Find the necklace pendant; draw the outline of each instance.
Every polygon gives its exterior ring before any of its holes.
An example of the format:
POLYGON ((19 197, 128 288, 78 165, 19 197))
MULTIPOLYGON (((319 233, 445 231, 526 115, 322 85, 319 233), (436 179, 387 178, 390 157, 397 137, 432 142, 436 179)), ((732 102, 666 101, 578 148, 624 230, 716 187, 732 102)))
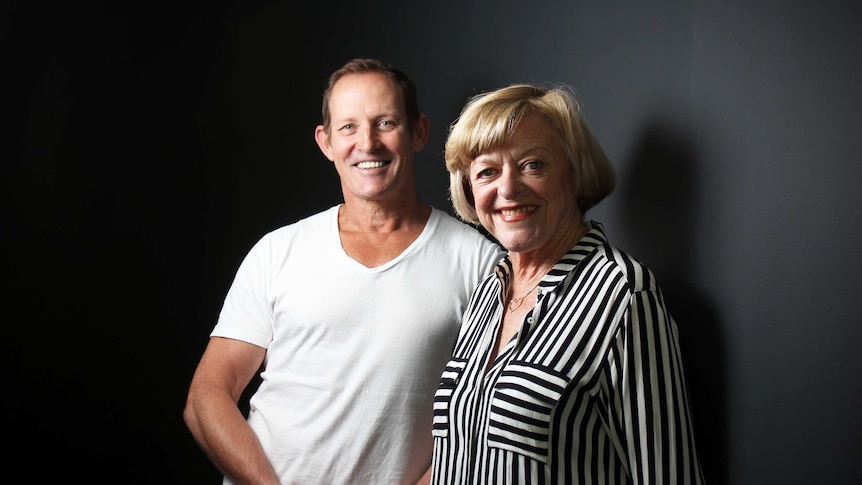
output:
POLYGON ((510 311, 513 311, 520 307, 521 304, 523 300, 523 298, 517 298, 509 301, 508 307, 510 311))
POLYGON ((508 300, 508 307, 511 312, 519 308, 525 298, 534 290, 538 287, 539 281, 533 287, 520 297, 508 300))

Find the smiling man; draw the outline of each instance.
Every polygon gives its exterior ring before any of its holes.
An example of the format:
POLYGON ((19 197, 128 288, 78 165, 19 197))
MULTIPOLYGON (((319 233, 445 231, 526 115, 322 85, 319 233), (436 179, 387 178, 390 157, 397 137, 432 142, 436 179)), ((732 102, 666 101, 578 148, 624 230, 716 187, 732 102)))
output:
POLYGON ((441 372, 449 356, 471 291, 502 257, 503 251, 474 228, 417 199, 414 158, 428 140, 429 120, 419 110, 414 82, 400 70, 377 60, 355 59, 332 74, 323 97, 323 123, 315 129, 315 138, 323 154, 333 163, 341 181, 344 202, 265 235, 254 246, 239 267, 190 386, 184 416, 191 433, 229 483, 281 484, 416 483, 430 466, 433 399, 441 372), (237 405, 242 394, 258 371, 262 382, 252 397, 247 420, 237 405))

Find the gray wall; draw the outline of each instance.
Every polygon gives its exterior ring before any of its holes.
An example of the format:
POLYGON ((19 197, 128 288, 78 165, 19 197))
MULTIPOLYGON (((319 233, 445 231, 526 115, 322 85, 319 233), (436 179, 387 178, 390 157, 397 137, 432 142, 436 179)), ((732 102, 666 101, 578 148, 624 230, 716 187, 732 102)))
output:
POLYGON ((59 5, 49 13, 34 6, 12 5, 4 38, 16 74, 9 105, 17 107, 5 171, 3 257, 14 288, 7 296, 9 305, 24 313, 4 345, 10 358, 9 386, 20 396, 7 402, 11 431, 21 433, 21 456, 37 452, 59 459, 63 470, 133 480, 168 476, 178 483, 218 480, 179 420, 187 384, 239 259, 263 232, 340 201, 335 172, 313 143, 321 89, 328 73, 351 56, 379 57, 401 66, 415 77, 434 132, 419 161, 420 193, 428 202, 450 211, 441 152, 447 127, 470 95, 514 82, 566 83, 578 90, 591 126, 619 171, 616 193, 587 215, 604 223, 612 240, 655 269, 679 326, 702 460, 711 484, 862 483, 862 384, 858 276, 862 271, 859 189, 862 116, 862 10, 854 2, 733 2, 440 2, 409 5, 400 1, 318 3, 302 14, 282 3, 146 4, 108 8, 59 5))

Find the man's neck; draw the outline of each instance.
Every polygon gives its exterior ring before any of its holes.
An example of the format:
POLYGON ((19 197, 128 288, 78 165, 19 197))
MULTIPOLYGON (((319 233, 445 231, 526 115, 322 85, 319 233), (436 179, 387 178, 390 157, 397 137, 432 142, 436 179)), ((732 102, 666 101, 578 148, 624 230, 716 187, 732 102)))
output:
POLYGON ((338 229, 342 247, 347 255, 366 267, 373 268, 386 263, 397 257, 422 234, 432 210, 428 205, 417 200, 408 207, 383 207, 378 205, 352 204, 345 204, 340 207, 338 217, 338 229))
POLYGON ((409 201, 402 201, 395 203, 383 203, 375 201, 355 200, 345 202, 339 211, 339 231, 372 232, 386 233, 397 231, 421 231, 430 216, 431 207, 416 198, 409 201))

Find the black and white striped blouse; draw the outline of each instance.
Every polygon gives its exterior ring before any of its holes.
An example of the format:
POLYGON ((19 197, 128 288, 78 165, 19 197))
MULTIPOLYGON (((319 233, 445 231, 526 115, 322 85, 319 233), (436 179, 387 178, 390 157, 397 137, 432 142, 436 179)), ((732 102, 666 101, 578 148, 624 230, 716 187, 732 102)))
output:
POLYGON ((609 245, 600 222, 589 221, 590 230, 541 281, 536 305, 486 374, 484 370, 500 325, 511 268, 508 257, 499 264, 495 274, 484 280, 472 295, 454 351, 441 379, 434 405, 432 483, 439 485, 470 484, 700 484, 704 482, 696 451, 676 327, 668 312, 653 274, 634 258, 609 245))

